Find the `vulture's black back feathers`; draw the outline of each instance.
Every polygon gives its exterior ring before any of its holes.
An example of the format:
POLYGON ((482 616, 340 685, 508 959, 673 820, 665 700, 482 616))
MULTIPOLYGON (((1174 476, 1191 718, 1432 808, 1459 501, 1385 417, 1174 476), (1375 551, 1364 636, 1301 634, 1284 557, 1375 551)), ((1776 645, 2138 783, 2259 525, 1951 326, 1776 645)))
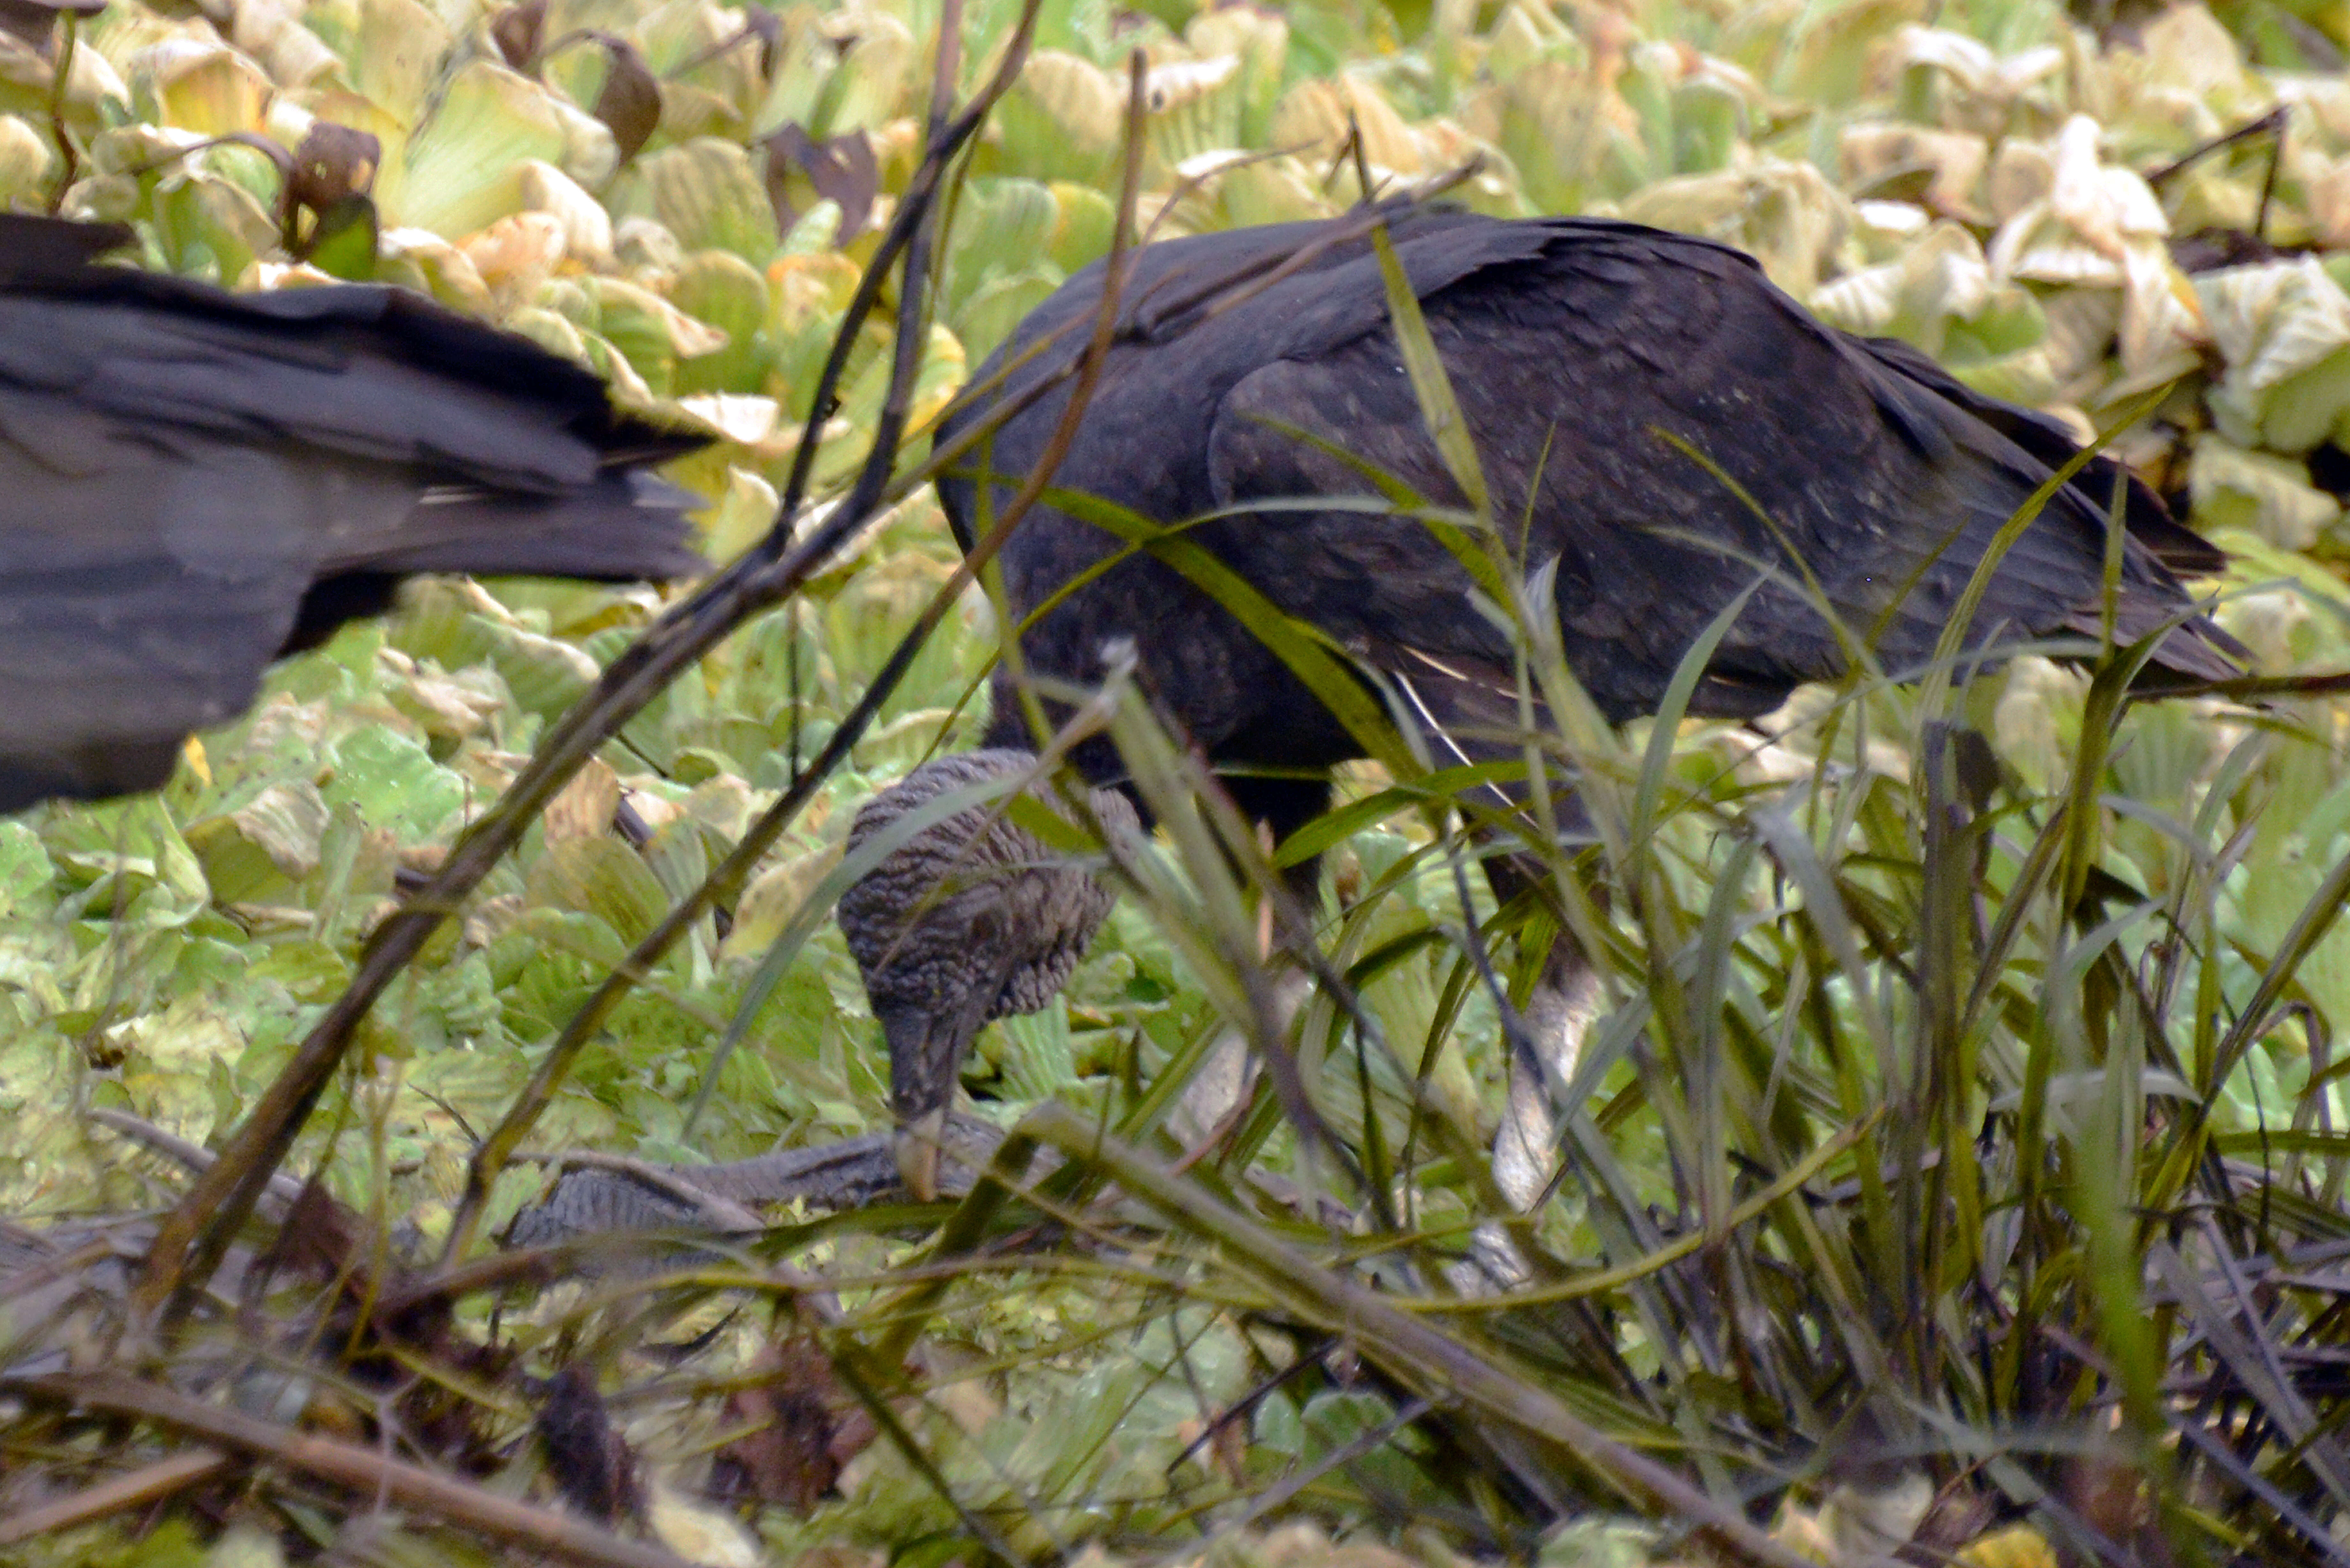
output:
MULTIPOLYGON (((1568 664, 1613 719, 1651 711, 1700 630, 1768 566, 1772 573, 1721 645, 1695 699, 1699 713, 1757 714, 1798 684, 1843 673, 1845 649, 1809 597, 1805 576, 1897 676, 1927 661, 1990 540, 2076 448, 2054 419, 1975 394, 1907 345, 1860 339, 1823 326, 1768 283, 1749 257, 1704 241, 1599 219, 1497 220, 1437 211, 1398 221, 1393 238, 1478 447, 1497 519, 1522 535, 1528 567, 1556 562, 1555 609, 1568 664)), ((1176 239, 1140 251, 1115 341, 1080 432, 1054 482, 1170 523, 1240 509, 1188 532, 1284 609, 1335 636, 1417 701, 1428 726, 1463 734, 1516 724, 1512 647, 1471 599, 1467 575, 1419 521, 1356 510, 1246 510, 1248 502, 1377 494, 1370 482, 1300 431, 1448 505, 1461 500, 1429 438, 1393 337, 1377 256, 1357 237, 1265 287, 1273 265, 1318 232, 1303 224, 1176 239)), ((1319 767, 1356 754, 1356 745, 1250 634, 1170 569, 1137 556, 1056 605, 1024 639, 1030 669, 1075 680, 1097 680, 1110 639, 1131 638, 1153 697, 1220 761, 1319 767)), ((2053 498, 1994 573, 1969 639, 1974 647, 2097 634, 2106 516, 2116 483, 2126 486, 2119 626, 2126 639, 2181 618, 2157 651, 2155 674, 2190 680, 2230 676, 2232 642, 2197 616, 2177 574, 2216 570, 2223 560, 2110 460, 2097 459, 2053 498)), ((1102 284, 1098 266, 1078 275, 1034 313, 973 379, 983 393, 946 422, 946 438, 1068 363, 1089 331, 1102 284)), ((1064 513, 1039 508, 1019 524, 1002 558, 1014 610, 1024 615, 1119 544, 1064 513)), ((1006 488, 1035 462, 1066 402, 1066 380, 1004 424, 993 440, 992 466, 1006 488)), ((966 543, 978 514, 974 484, 964 476, 940 484, 950 516, 966 543)), ((991 745, 1019 739, 1018 708, 1002 702, 991 745)))
POLYGON ((595 375, 532 344, 389 286, 340 285, 244 296, 96 260, 130 237, 119 228, 0 215, 0 811, 53 795, 98 797, 160 784, 184 737, 249 705, 266 663, 385 605, 400 577, 420 572, 536 575, 617 581, 690 576, 701 566, 683 515, 699 502, 646 472, 649 464, 696 449, 703 441, 615 409, 595 375))

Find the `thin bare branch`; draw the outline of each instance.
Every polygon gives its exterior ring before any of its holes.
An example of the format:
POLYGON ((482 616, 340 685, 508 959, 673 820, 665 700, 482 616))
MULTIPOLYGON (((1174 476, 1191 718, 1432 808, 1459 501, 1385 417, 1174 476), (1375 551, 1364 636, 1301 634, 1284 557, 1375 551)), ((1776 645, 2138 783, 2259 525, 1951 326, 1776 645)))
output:
POLYGON ((356 1445, 278 1426, 119 1372, 0 1380, 0 1386, 21 1397, 154 1422, 370 1497, 378 1497, 531 1552, 596 1568, 691 1568, 686 1560, 662 1549, 623 1538, 580 1518, 533 1506, 356 1445))
MULTIPOLYGON (((612 662, 592 691, 565 715, 495 806, 458 839, 435 877, 375 930, 346 991, 318 1021, 207 1170, 160 1227, 133 1297, 138 1314, 166 1327, 188 1311, 339 1066, 360 1022, 387 987, 504 857, 576 771, 677 677, 745 621, 799 590, 869 519, 869 511, 843 504, 795 545, 792 524, 813 463, 824 408, 887 272, 923 226, 948 166, 1016 78, 1034 35, 1040 0, 1027 0, 999 70, 968 108, 936 134, 840 327, 777 521, 764 542, 706 583, 612 662)), ((876 443, 894 457, 894 441, 876 443)))
POLYGON ((0 1546, 16 1545, 52 1532, 70 1529, 120 1511, 148 1504, 223 1472, 233 1463, 227 1455, 208 1447, 183 1450, 0 1521, 0 1546))

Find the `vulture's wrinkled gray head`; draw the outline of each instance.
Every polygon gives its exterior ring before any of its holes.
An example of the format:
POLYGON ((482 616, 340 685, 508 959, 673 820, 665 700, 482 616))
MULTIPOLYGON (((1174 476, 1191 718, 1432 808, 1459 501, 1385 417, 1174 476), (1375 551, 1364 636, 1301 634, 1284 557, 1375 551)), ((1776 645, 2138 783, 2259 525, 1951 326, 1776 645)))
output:
MULTIPOLYGON (((1064 984, 1108 911, 1113 897, 1087 867, 1009 821, 1001 799, 976 803, 915 835, 843 895, 836 913, 889 1045, 893 1110, 909 1137, 934 1145, 970 1044, 981 1027, 997 1017, 1041 1010, 1064 984)), ((926 764, 862 806, 848 837, 850 854, 910 814, 950 793, 1023 775, 1036 766, 1034 755, 1010 749, 947 755, 926 764)), ((1113 833, 1138 828, 1134 807, 1115 791, 1097 790, 1089 802, 1103 828, 1113 833)), ((934 1169, 920 1147, 901 1147, 901 1166, 916 1192, 928 1197, 934 1169)), ((1036 796, 1065 816, 1068 815, 1047 793, 1036 796)))

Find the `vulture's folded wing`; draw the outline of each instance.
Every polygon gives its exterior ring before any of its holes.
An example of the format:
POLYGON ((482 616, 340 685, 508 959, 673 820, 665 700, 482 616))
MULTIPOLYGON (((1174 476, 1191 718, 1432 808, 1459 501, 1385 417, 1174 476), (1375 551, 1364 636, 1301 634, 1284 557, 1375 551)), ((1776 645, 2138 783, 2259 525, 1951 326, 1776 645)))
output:
POLYGON ((110 230, 12 217, 0 226, 0 810, 51 794, 100 795, 159 783, 188 732, 229 718, 251 701, 266 662, 385 604, 399 577, 421 572, 546 575, 614 581, 682 576, 701 568, 685 516, 698 499, 651 478, 645 466, 703 442, 613 407, 596 376, 531 344, 391 288, 345 285, 243 296, 173 277, 88 264, 110 230))
MULTIPOLYGON (((2023 446, 1932 376, 1822 326, 1770 286, 1749 259, 1706 243, 1614 223, 1565 220, 1508 225, 1517 253, 1448 231, 1399 246, 1479 454, 1506 550, 1528 568, 1557 561, 1556 607, 1569 663, 1607 711, 1621 718, 1653 707, 1684 652, 1720 609, 1760 582, 1697 696, 1698 711, 1760 712, 1801 681, 1841 674, 1850 641, 1866 641, 1890 670, 1912 672, 1928 659, 1991 539, 2052 472, 2049 431, 2016 410, 2023 446)), ((1201 334, 1257 332, 1263 361, 1220 399, 1207 455, 1214 499, 1224 505, 1377 493, 1362 464, 1445 506, 1462 502, 1431 441, 1391 333, 1375 264, 1332 268, 1291 300, 1270 296, 1201 334)), ((1468 576, 1418 518, 1351 510, 1269 509, 1199 533, 1285 609, 1342 638, 1506 662, 1507 639, 1467 597, 1468 576)), ((2105 513, 2084 490, 2054 495, 1994 570, 1968 637, 1970 648, 2095 632, 2101 604, 2105 513)), ((2152 549, 2133 539, 2125 552, 2120 622, 2132 636, 2181 618, 2156 660, 2172 674, 2206 679, 2230 671, 2217 630, 2192 618, 2190 599, 2152 549)))

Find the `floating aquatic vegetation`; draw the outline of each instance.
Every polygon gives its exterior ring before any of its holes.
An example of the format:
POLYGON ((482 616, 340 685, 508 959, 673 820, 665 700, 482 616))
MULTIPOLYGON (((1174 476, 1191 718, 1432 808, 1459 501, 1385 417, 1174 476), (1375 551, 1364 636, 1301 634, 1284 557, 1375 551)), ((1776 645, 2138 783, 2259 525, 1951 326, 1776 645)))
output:
MULTIPOLYGON (((2350 669, 2342 564, 2350 558, 2350 82, 2309 62, 2350 42, 2342 5, 2174 7, 2103 41, 2046 0, 1219 5, 1061 6, 972 157, 940 246, 912 414, 919 430, 1031 306, 1111 246, 1130 47, 1146 54, 1143 223, 1159 235, 1312 217, 1477 158, 1458 199, 1500 214, 1588 213, 1659 223, 1739 245, 1828 322, 1913 343, 1975 389, 2036 408, 2084 437, 2136 414, 2121 448, 2186 516, 2237 556, 2220 618, 2272 672, 2350 669), (2283 153, 2258 136, 2207 145, 2280 108, 2283 153)), ((847 300, 919 159, 940 6, 920 0, 745 6, 686 0, 249 0, 193 10, 116 0, 61 57, 0 28, 0 202, 135 222, 149 263, 251 287, 319 282, 285 222, 282 161, 234 135, 293 154, 320 125, 376 137, 374 275, 511 327, 721 440, 673 474, 710 498, 702 541, 723 562, 766 537, 847 300)), ((16 1118, 12 1200, 58 1206, 110 1179, 70 1112, 93 1092, 199 1137, 233 1120, 347 976, 405 874, 429 867, 660 604, 653 591, 432 583, 382 629, 359 628, 272 675, 274 700, 205 741, 161 798, 0 825, 0 1101, 16 1118)), ((508 1106, 541 1044, 830 735, 952 563, 936 510, 917 495, 798 601, 746 628, 650 706, 402 983, 343 1103, 381 1153, 320 1164, 328 1185, 445 1234, 460 1152, 508 1106)), ((1305 1501, 1337 1524, 1471 1518, 1499 1494, 1440 1492, 1412 1442, 1371 1442, 1394 1406, 1334 1374, 1294 1398, 1279 1380, 1353 1351, 1271 1343, 1237 1310, 1113 1323, 1092 1280, 1060 1293, 1009 1287, 971 1307, 971 1404, 899 1411, 954 1490, 1039 1559, 1147 1535, 1215 1487, 1321 1465, 1305 1501)), ((951 610, 871 733, 720 922, 706 914, 598 1037, 542 1127, 546 1142, 712 1158, 883 1124, 869 1022, 845 951, 806 909, 837 864, 849 804, 931 748, 971 737, 966 689, 993 644, 993 610, 978 591, 951 610), (757 1019, 692 1131, 681 1125, 711 1041, 746 1005, 757 1019), (795 930, 806 946, 774 994, 746 1002, 745 977, 795 930)), ((1625 1212, 1667 1214, 1706 1181, 1742 1201, 1785 1174, 1845 1085, 1796 1047, 1799 1029, 1850 1030, 1874 1002, 1835 952, 1767 953, 1767 921, 1812 909, 1813 891, 1739 884, 1748 843, 1696 831, 1818 780, 1852 818, 1797 833, 1867 841, 1874 859, 1840 881, 1863 946, 1904 929, 1912 735, 1813 691, 1753 733, 1694 725, 1657 781, 1702 805, 1659 832, 1681 859, 1642 893, 1695 899, 1683 949, 1643 949, 1656 986, 1721 959, 1719 1028, 1769 1079, 1752 1169, 1672 1169, 1625 1212)), ((2079 907, 2119 910, 2192 888, 2213 915, 2162 905, 2163 936, 2114 940, 2121 981, 2164 971, 2189 928, 2216 933, 2211 981, 2224 1014, 2289 939, 2350 828, 2342 706, 2296 696, 2258 713, 2211 699, 2132 712, 2081 797, 2099 824, 2079 907), (2182 869, 2189 836, 2231 863, 2182 869)), ((1309 1064, 1342 1134, 1393 1162, 1386 1122, 1470 1147, 1492 1129, 1506 1074, 1493 1004, 1442 934, 1472 919, 1409 823, 1359 833, 1329 850, 1339 919, 1357 909, 1365 1015, 1425 1055, 1419 1077, 1344 1050, 1351 1023, 1323 1004, 1309 1064)), ((1220 1021, 1160 929, 1124 910, 1057 1010, 986 1044, 1001 1107, 1056 1092, 1097 1111, 1212 1044, 1220 1021)), ((2263 1192, 2311 1205, 2346 1106, 2324 1053, 2350 1017, 2350 942, 2326 935, 2210 1103, 2213 1170, 2240 1182, 2249 1159, 2310 1162, 2263 1192)), ((2070 668, 2031 658, 1982 678, 1967 709, 2017 807, 1981 832, 1985 855, 2052 817, 2102 696, 2070 668)), ((972 1561, 953 1511, 899 1449, 853 1454, 814 1523, 761 1516, 774 1554, 863 1541, 972 1561)), ((1883 1548, 1934 1503, 1915 1471, 1788 1493, 1777 1534, 1800 1551, 1883 1548)), ((868 327, 819 425, 818 487, 844 479, 888 386, 888 330, 868 327)), ((1731 1386, 1719 1368, 1675 1369, 1620 1292, 1595 1314, 1628 1367, 1607 1400, 1731 1386)), ((1481 1545, 1554 1563, 1649 1562, 1655 1532, 1594 1515, 1552 1537, 1481 1545)), ((680 1552, 745 1562, 757 1548, 656 1477, 648 1527, 680 1552)), ((2048 1023, 2022 970, 1988 982, 1970 1043, 1993 1059, 2048 1023)), ((1296 1530, 1213 1549, 1250 1563, 1384 1564, 1383 1548, 1296 1530)), ((1425 1235, 1481 1213, 1451 1152, 1442 1180, 1389 1171, 1425 1235)), ((1723 1236, 1704 1253, 1740 1314, 1789 1286, 1723 1236)), ((2038 1527, 1983 1524, 1957 1561, 2036 1566, 2055 1554, 2038 1527)), ((1804 1226, 1873 1227, 1815 1171, 1783 1200, 1804 1226)), ((992 69, 1009 10, 972 0, 959 79, 992 69)), ((1598 1135, 1663 1145, 1617 1067, 1598 1135)), ((1594 1251, 1586 1198, 1570 1191, 1542 1220, 1565 1255, 1594 1251)), ((1986 1278, 2029 1239, 2006 1208, 1979 1224, 1986 1278)), ((1794 1407, 1820 1384, 1794 1366, 1737 1418, 1794 1407)), ((2085 1115, 2094 1068, 2045 1090, 2052 1121, 2085 1115)), ((1367 1234, 1331 1250, 1367 1279, 1400 1267, 1367 1234)), ((1300 1247, 1330 1241, 1313 1193, 1284 1220, 1300 1247)), ((826 1261, 881 1268, 883 1243, 847 1234, 826 1261)), ((1690 1441, 1644 1412, 1625 1419, 1659 1454, 1690 1441)), ((2177 1091, 2150 1075, 2131 1106, 2177 1091)))

